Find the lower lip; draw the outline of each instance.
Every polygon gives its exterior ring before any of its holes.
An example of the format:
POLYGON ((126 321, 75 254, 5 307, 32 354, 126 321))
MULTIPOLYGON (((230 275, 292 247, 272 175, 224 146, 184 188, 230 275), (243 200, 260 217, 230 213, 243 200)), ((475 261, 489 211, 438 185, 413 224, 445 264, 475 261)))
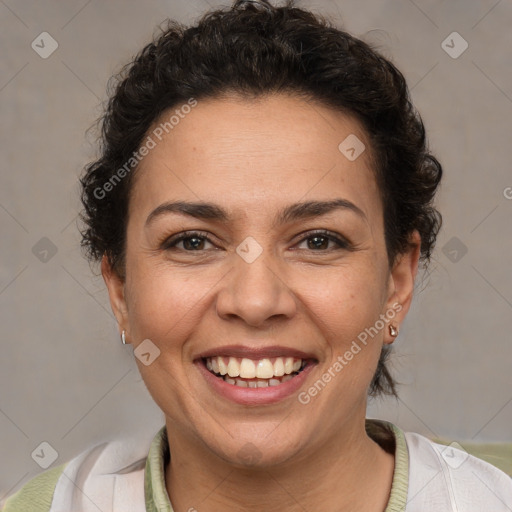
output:
POLYGON ((315 365, 309 362, 302 371, 291 379, 276 386, 260 388, 246 388, 227 383, 221 378, 217 377, 208 370, 201 359, 195 363, 207 382, 219 395, 232 401, 244 405, 264 405, 278 402, 293 395, 303 384, 308 375, 315 365))

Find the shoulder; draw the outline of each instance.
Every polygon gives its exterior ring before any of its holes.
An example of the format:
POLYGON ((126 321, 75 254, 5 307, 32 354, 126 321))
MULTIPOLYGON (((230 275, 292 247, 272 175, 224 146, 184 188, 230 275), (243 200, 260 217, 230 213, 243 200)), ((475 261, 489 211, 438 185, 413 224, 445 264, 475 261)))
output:
POLYGON ((495 512, 509 511, 512 504, 512 478, 496 467, 467 453, 460 445, 454 444, 446 446, 435 443, 423 436, 413 433, 405 433, 409 456, 409 470, 408 511, 442 509, 449 504, 453 510, 464 512, 491 510, 495 512))
POLYGON ((51 506, 56 485, 58 480, 66 467, 66 463, 61 465, 36 476, 22 487, 17 493, 12 495, 6 502, 2 512, 25 512, 29 510, 32 512, 48 512, 51 506))
POLYGON ((108 442, 89 448, 64 464, 42 473, 31 480, 5 502, 2 512, 51 512, 55 510, 71 510, 71 506, 83 512, 102 510, 110 510, 112 503, 116 502, 122 511, 144 510, 144 470, 151 440, 131 439, 127 438, 108 442))

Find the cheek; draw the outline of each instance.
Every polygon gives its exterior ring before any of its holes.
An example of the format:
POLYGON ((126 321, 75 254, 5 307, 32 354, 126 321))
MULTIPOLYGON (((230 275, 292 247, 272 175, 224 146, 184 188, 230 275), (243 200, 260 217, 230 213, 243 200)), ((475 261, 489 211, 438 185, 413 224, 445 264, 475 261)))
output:
MULTIPOLYGON (((131 332, 136 342, 148 338, 158 343, 165 343, 169 348, 185 338, 204 321, 207 307, 214 307, 215 294, 230 292, 223 288, 222 280, 223 270, 210 268, 170 267, 164 263, 141 259, 130 263, 127 279, 127 295, 131 332)), ((304 318, 288 319, 293 322, 311 322, 323 331, 324 338, 334 343, 351 343, 348 338, 355 337, 364 329, 374 324, 381 310, 385 294, 385 286, 382 273, 372 262, 373 258, 363 258, 350 264, 333 267, 316 268, 305 271, 296 268, 287 277, 289 292, 295 294, 298 304, 297 315, 302 308, 304 318)))
POLYGON ((386 292, 385 282, 382 275, 369 265, 362 268, 341 268, 336 271, 332 271, 321 280, 315 279, 316 294, 310 294, 309 301, 310 307, 314 309, 319 317, 324 319, 325 323, 336 327, 336 331, 340 333, 350 333, 355 336, 362 330, 372 325, 378 318, 385 300, 386 292))
POLYGON ((155 340, 156 345, 165 342, 169 347, 173 346, 172 340, 177 341, 185 337, 189 329, 188 327, 198 321, 196 311, 200 309, 201 303, 204 299, 206 283, 197 275, 193 278, 180 275, 179 269, 148 268, 144 269, 139 266, 140 270, 134 269, 127 294, 131 329, 138 339, 150 338, 155 340))
MULTIPOLYGON (((380 318, 386 295, 385 276, 371 265, 364 265, 364 269, 344 268, 322 280, 316 280, 318 285, 317 293, 308 295, 308 308, 312 314, 317 327, 321 330, 321 338, 327 341, 329 347, 323 367, 324 377, 336 383, 331 390, 342 390, 343 396, 366 397, 366 389, 373 377, 382 347, 382 339, 386 325, 380 318)), ((338 391, 333 394, 326 394, 325 399, 337 395, 338 391)))
POLYGON ((132 267, 127 290, 130 327, 135 346, 148 338, 160 351, 156 359, 147 366, 140 361, 136 361, 141 375, 150 394, 161 409, 169 414, 177 421, 182 419, 190 408, 189 393, 183 393, 189 384, 191 362, 187 357, 187 342, 201 323, 202 314, 200 309, 204 306, 206 282, 196 275, 192 278, 183 276, 179 269, 164 269, 160 263, 153 268, 142 265, 132 267))

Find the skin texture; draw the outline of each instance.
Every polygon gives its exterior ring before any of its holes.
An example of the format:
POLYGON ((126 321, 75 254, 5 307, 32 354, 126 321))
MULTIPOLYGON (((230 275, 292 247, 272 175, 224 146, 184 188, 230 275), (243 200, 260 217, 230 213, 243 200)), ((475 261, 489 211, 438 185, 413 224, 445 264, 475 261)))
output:
POLYGON ((352 340, 398 303, 402 307, 392 322, 399 327, 410 306, 419 256, 419 236, 413 232, 410 250, 390 265, 387 258, 383 224, 383 208, 370 161, 369 143, 358 121, 318 104, 282 94, 251 100, 230 97, 202 100, 144 159, 137 171, 130 201, 126 251, 126 279, 119 278, 103 257, 102 270, 117 320, 135 349, 144 339, 150 339, 162 352, 149 367, 136 360, 147 388, 165 415, 172 460, 166 468, 166 484, 175 512, 186 511, 193 507, 200 511, 266 510, 383 511, 388 501, 395 460, 366 435, 364 425, 368 390, 383 344, 393 342, 386 325, 306 406, 297 400, 297 393, 271 405, 248 406, 237 404, 214 393, 193 361, 201 352, 230 343, 259 348, 274 345, 294 348, 313 354, 317 362, 300 390, 308 390, 350 347, 352 340), (364 218, 347 209, 276 225, 273 219, 282 208, 296 202, 339 198, 353 202, 364 214, 364 218), (229 211, 229 221, 204 220, 173 213, 158 215, 146 226, 148 215, 162 203, 179 200, 213 202, 229 211), (338 149, 339 143, 352 133, 365 143, 367 150, 352 163, 338 149), (263 248, 260 257, 248 264, 235 250, 250 235, 263 248), (337 247, 336 242, 305 238, 306 231, 326 229, 350 240, 350 249, 337 247), (161 246, 172 234, 197 230, 206 232, 209 239, 186 241, 166 249, 161 246), (258 455, 249 461, 240 454, 249 447, 258 455))

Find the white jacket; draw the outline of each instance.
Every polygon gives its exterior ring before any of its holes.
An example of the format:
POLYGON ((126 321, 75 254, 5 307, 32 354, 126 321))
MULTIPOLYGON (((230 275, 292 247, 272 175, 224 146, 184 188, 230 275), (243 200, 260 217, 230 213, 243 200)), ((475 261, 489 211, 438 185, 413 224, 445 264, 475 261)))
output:
MULTIPOLYGON (((163 453, 168 447, 165 426, 157 434, 150 445, 125 441, 109 442, 84 452, 67 463, 58 477, 56 484, 51 485, 40 476, 32 480, 7 502, 4 512, 107 512, 173 512, 165 487, 163 453), (37 500, 45 494, 49 496, 47 504, 37 500)), ((456 448, 437 444, 418 434, 404 433, 395 426, 386 422, 378 422, 387 425, 393 430, 396 439, 395 470, 390 501, 385 512, 512 512, 512 478, 493 466, 456 448)))

